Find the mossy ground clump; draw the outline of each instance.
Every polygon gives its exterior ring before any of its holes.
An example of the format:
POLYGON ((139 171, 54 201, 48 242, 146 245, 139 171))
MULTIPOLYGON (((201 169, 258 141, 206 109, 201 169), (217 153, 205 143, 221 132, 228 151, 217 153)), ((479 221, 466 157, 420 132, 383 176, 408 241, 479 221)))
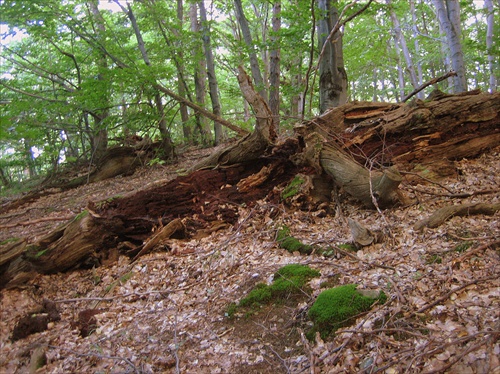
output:
POLYGON ((287 226, 283 226, 278 230, 277 237, 277 241, 280 247, 292 253, 294 252, 298 252, 302 254, 311 254, 314 248, 310 245, 304 244, 300 241, 294 237, 290 236, 290 230, 287 226))
POLYGON ((319 294, 315 302, 310 309, 308 313, 314 325, 307 335, 309 339, 313 339, 317 331, 320 332, 321 337, 325 338, 340 327, 349 325, 352 321, 354 317, 369 310, 376 301, 382 304, 387 300, 387 296, 382 292, 367 296, 356 289, 357 284, 349 284, 326 290, 319 294))
MULTIPOLYGON (((320 276, 319 272, 304 265, 296 264, 289 264, 278 270, 274 275, 274 279, 273 283, 269 285, 262 283, 257 284, 253 290, 244 298, 240 302, 237 307, 252 307, 276 301, 283 300, 291 296, 303 293, 307 282, 312 278, 320 276)), ((232 307, 233 314, 236 308, 232 307)))

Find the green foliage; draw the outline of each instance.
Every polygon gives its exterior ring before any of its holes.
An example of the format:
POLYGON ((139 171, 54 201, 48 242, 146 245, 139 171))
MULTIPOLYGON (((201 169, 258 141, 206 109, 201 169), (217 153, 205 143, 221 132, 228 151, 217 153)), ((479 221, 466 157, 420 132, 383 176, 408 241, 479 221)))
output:
POLYGON ((346 326, 352 323, 353 319, 360 314, 369 310, 376 301, 382 304, 386 302, 387 296, 382 291, 376 297, 366 296, 359 292, 356 284, 349 284, 326 290, 319 294, 315 302, 309 310, 308 314, 314 324, 312 329, 308 334, 308 338, 313 338, 316 332, 320 332, 321 337, 325 338, 340 327, 346 326))
POLYGON ((268 303, 272 301, 278 301, 286 299, 292 295, 304 292, 303 288, 310 279, 320 276, 319 272, 304 265, 296 264, 289 264, 278 270, 274 275, 274 282, 270 285, 262 283, 257 284, 253 290, 244 298, 239 303, 238 307, 252 307, 268 303))
POLYGON ((282 226, 278 231, 276 240, 281 248, 285 249, 291 253, 296 252, 303 254, 308 254, 312 253, 313 249, 311 245, 304 244, 294 237, 290 236, 290 229, 286 226, 282 226))
MULTIPOLYGON (((5 0, 0 2, 2 48, 0 58, 0 165, 10 183, 23 182, 34 176, 54 171, 63 163, 93 159, 96 134, 106 132, 110 143, 133 133, 147 134, 152 138, 160 136, 158 123, 164 119, 173 142, 185 142, 178 104, 162 94, 160 98, 165 107, 161 114, 156 107, 157 92, 152 84, 159 83, 174 90, 182 83, 188 99, 196 101, 193 82, 195 67, 204 61, 200 34, 191 30, 191 25, 187 17, 191 3, 184 1, 184 18, 179 20, 176 11, 168 2, 135 1, 130 4, 145 44, 149 62, 145 62, 129 19, 119 7, 112 11, 106 8, 114 3, 98 2, 102 23, 89 8, 89 2, 81 0, 37 0, 23 1, 5 0)), ((395 46, 394 29, 388 11, 392 9, 400 20, 402 30, 415 65, 421 68, 423 82, 447 72, 448 68, 443 58, 440 29, 431 2, 393 2, 391 8, 382 2, 373 2, 367 10, 347 23, 343 31, 344 60, 350 86, 350 98, 361 100, 398 100, 413 89, 409 81, 405 63, 395 46), (398 68, 403 74, 403 87, 399 87, 398 68)), ((249 20, 255 51, 260 57, 261 70, 267 72, 269 51, 280 46, 280 72, 281 130, 291 129, 297 119, 299 98, 306 90, 306 80, 316 85, 307 88, 305 115, 314 114, 318 99, 317 91, 318 78, 315 73, 319 52, 316 40, 311 40, 314 25, 309 1, 282 1, 281 6, 281 30, 277 33, 271 30, 272 4, 267 1, 243 1, 246 16, 249 20)), ((216 0, 207 9, 211 42, 217 66, 216 76, 219 86, 222 116, 249 131, 255 123, 242 115, 246 109, 234 72, 236 65, 243 64, 249 72, 248 48, 239 37, 232 3, 216 0)), ((462 40, 470 88, 488 89, 490 70, 498 77, 500 56, 498 23, 494 24, 493 43, 489 51, 486 47, 486 22, 487 10, 470 1, 461 3, 462 40)), ((192 113, 186 125, 200 137, 195 118, 192 113)), ((346 8, 346 18, 356 11, 364 4, 358 3, 346 8)), ((283 193, 283 200, 294 195, 294 185, 283 193)), ((338 1, 340 11, 350 2, 338 1)), ((447 81, 437 85, 446 93, 447 81)), ((498 19, 499 8, 495 6, 492 16, 498 19)), ((204 107, 210 107, 208 96, 204 107)))

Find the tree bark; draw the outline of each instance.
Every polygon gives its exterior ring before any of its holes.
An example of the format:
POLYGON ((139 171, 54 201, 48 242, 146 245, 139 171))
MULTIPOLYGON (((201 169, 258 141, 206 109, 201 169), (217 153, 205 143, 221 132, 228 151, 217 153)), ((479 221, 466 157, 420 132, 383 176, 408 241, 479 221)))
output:
MULTIPOLYGON (((91 138, 93 155, 97 160, 104 155, 108 145, 108 135, 105 123, 106 118, 109 116, 109 110, 107 109, 92 108, 92 116, 94 120, 94 130, 91 138)), ((107 108, 109 100, 108 83, 105 77, 105 75, 108 69, 107 56, 103 51, 100 55, 98 62, 98 68, 99 72, 97 78, 103 85, 99 91, 100 95, 100 103, 103 108, 107 108)), ((104 20, 98 8, 98 1, 92 0, 88 2, 89 7, 96 25, 96 30, 95 30, 98 40, 104 45, 103 41, 104 41, 106 29, 104 20)))
POLYGON ((278 130, 279 128, 280 116, 279 112, 280 108, 280 40, 279 36, 281 25, 281 20, 280 16, 281 8, 281 1, 276 1, 273 7, 272 30, 271 42, 272 44, 270 55, 270 78, 269 101, 270 110, 273 116, 273 126, 278 130))
MULTIPOLYGON (((193 142, 192 135, 192 130, 189 125, 189 121, 188 108, 184 103, 179 103, 180 108, 180 112, 182 124, 183 134, 185 140, 188 144, 193 142)), ((185 97, 186 93, 186 89, 184 79, 184 66, 180 64, 176 64, 177 70, 177 83, 179 96, 185 97)), ((179 29, 183 30, 182 27, 184 21, 183 2, 182 0, 177 0, 177 17, 179 25, 179 29)), ((178 42, 176 46, 178 51, 177 53, 177 57, 179 61, 184 61, 184 53, 182 49, 182 43, 179 41, 183 40, 179 37, 178 42)), ((176 32, 178 37, 179 32, 176 32)))
POLYGON ((446 44, 451 63, 452 69, 458 74, 453 79, 453 93, 459 93, 467 90, 467 85, 465 73, 465 66, 463 53, 462 49, 461 38, 460 8, 458 0, 433 0, 439 22, 446 35, 446 44))
POLYGON ((248 23, 244 13, 242 4, 241 0, 234 0, 236 15, 239 24, 242 32, 243 38, 248 49, 249 53, 250 63, 252 75, 256 86, 257 90, 263 99, 267 102, 267 94, 264 81, 263 80, 258 60, 248 23))
MULTIPOLYGON (((199 41, 196 37, 192 55, 194 63, 194 79, 196 98, 196 102, 199 107, 203 108, 205 107, 206 87, 206 80, 207 76, 206 69, 206 60, 200 57, 204 55, 202 41, 200 36, 199 41)), ((195 111, 197 127, 201 137, 202 144, 207 145, 212 144, 212 135, 210 125, 208 120, 205 116, 201 115, 199 111, 195 111)), ((198 21, 197 10, 197 3, 191 3, 190 6, 191 31, 196 35, 200 35, 200 22, 198 21)))
MULTIPOLYGON (((201 31, 203 42, 206 62, 208 82, 209 84, 209 90, 212 106, 212 110, 215 115, 220 116, 221 114, 221 107, 219 98, 217 78, 216 76, 214 58, 210 38, 210 31, 207 19, 205 7, 203 1, 199 1, 199 5, 201 25, 201 31)), ((214 122, 215 145, 219 145, 224 139, 224 136, 221 124, 217 122, 214 122)))
POLYGON ((319 70, 319 78, 320 112, 323 113, 329 108, 336 107, 343 104, 347 101, 347 75, 344 67, 342 49, 342 37, 340 32, 336 32, 330 39, 329 37, 330 33, 336 25, 338 21, 338 10, 331 4, 331 0, 318 0, 318 7, 322 12, 322 16, 318 23, 318 37, 319 49, 325 52, 320 61, 319 70))
POLYGON ((492 93, 497 89, 497 78, 495 74, 496 73, 495 64, 495 58, 492 50, 493 46, 494 24, 494 8, 492 0, 485 0, 484 5, 487 11, 487 22, 486 41, 486 45, 488 56, 489 80, 489 92, 492 93))

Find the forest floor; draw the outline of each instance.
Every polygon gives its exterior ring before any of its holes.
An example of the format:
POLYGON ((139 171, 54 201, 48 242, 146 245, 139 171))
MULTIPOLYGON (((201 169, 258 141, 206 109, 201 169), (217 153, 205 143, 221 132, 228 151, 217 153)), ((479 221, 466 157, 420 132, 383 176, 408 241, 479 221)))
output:
MULTIPOLYGON (((46 357, 46 365, 37 371, 41 373, 429 373, 500 373, 500 254, 498 248, 500 233, 500 215, 474 215, 452 218, 436 228, 416 231, 414 224, 444 206, 472 202, 500 203, 500 151, 498 147, 476 159, 455 162, 454 175, 433 183, 420 179, 404 182, 400 188, 417 201, 412 205, 379 212, 362 208, 355 202, 342 195, 332 214, 325 216, 262 200, 239 208, 239 221, 234 227, 222 229, 202 239, 181 240, 168 239, 161 248, 132 262, 123 255, 115 262, 91 269, 80 269, 58 274, 38 276, 21 289, 1 290, 0 371, 7 373, 35 372, 32 361, 38 356, 46 357), (304 335, 309 327, 307 309, 324 288, 356 282, 358 288, 384 290, 389 301, 358 317, 353 325, 339 329, 333 337, 308 341, 304 335), (322 274, 309 283, 313 295, 269 304, 252 313, 237 313, 229 319, 228 306, 242 298, 259 282, 269 283, 278 268, 291 263, 307 264, 322 274), (307 244, 334 247, 352 240, 347 218, 354 219, 372 230, 382 230, 387 236, 383 242, 364 247, 356 252, 334 251, 328 255, 290 253, 279 247, 275 237, 278 228, 286 224, 294 236, 307 244), (48 324, 49 329, 15 341, 10 340, 15 325, 26 313, 39 307, 43 299, 54 301, 61 318, 48 324), (96 320, 87 319, 92 333, 84 338, 80 334, 85 313, 96 320), (454 194, 487 190, 497 191, 463 198, 449 197, 454 194)), ((193 150, 181 156, 178 164, 141 168, 130 177, 120 177, 45 196, 0 216, 0 241, 15 237, 24 237, 33 241, 60 224, 57 217, 70 217, 81 212, 89 201, 100 201, 116 195, 142 190, 175 178, 179 169, 187 167, 212 150, 193 150)))

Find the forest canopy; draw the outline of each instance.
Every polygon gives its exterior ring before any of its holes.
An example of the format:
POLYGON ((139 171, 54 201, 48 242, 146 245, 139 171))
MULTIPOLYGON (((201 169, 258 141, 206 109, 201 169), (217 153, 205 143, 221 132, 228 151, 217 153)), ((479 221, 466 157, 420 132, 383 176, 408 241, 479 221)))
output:
POLYGON ((238 134, 213 119, 221 118, 245 131, 252 131, 254 125, 251 110, 241 93, 236 75, 239 64, 250 72, 257 90, 269 103, 275 125, 285 135, 297 121, 317 115, 320 110, 319 67, 323 51, 318 41, 326 38, 319 24, 327 9, 335 10, 338 32, 330 41, 343 52, 340 66, 347 76, 346 100, 400 102, 421 85, 454 70, 458 75, 428 87, 416 95, 422 99, 437 87, 446 94, 475 89, 492 92, 498 89, 500 53, 498 31, 499 2, 494 0, 474 1, 413 0, 409 1, 274 1, 252 0, 218 1, 171 1, 25 0, 19 1, 1 0, 0 5, 1 48, 0 93, 0 184, 3 188, 54 172, 68 164, 85 165, 94 162, 111 146, 146 140, 161 143, 160 150, 149 163, 163 162, 173 157, 176 149, 195 144, 210 145, 219 143, 238 134), (185 103, 193 103, 216 116, 211 120, 185 103), (462 55, 463 66, 454 62, 458 50, 462 55), (451 29, 460 31, 455 35, 448 35, 451 29))

